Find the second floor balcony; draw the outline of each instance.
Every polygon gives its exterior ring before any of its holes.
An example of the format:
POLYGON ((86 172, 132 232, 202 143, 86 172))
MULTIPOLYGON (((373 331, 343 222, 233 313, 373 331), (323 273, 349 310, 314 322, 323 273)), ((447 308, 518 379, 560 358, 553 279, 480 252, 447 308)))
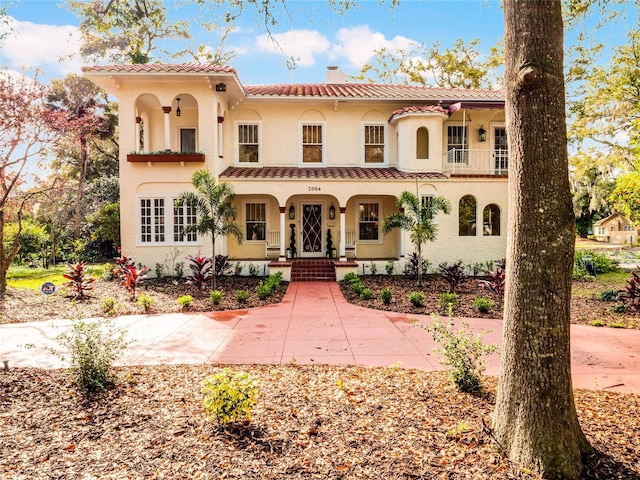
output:
POLYGON ((455 175, 502 175, 506 176, 508 173, 508 151, 503 149, 450 149, 443 157, 443 173, 455 175))

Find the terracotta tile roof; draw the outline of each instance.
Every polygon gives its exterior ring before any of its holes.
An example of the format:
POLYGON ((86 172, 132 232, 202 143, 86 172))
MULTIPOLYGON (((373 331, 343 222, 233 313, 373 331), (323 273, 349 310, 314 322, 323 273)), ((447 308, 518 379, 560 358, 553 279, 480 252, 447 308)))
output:
POLYGON ((394 167, 378 168, 346 167, 313 167, 309 168, 303 167, 229 167, 220 174, 220 178, 261 179, 278 179, 289 178, 304 179, 308 178, 321 179, 408 179, 421 178, 444 179, 449 177, 441 173, 433 172, 403 172, 394 167))
POLYGON ((397 110, 393 111, 389 119, 389 122, 392 122, 395 117, 399 117, 405 115, 416 113, 441 113, 448 114, 449 110, 442 107, 438 105, 424 105, 420 106, 416 105, 407 107, 397 110))
POLYGON ((392 85, 346 83, 342 84, 287 84, 265 85, 254 85, 244 86, 249 97, 313 97, 375 99, 404 99, 439 100, 443 99, 459 101, 466 100, 504 100, 504 94, 503 90, 475 90, 431 87, 404 85, 392 85))
POLYGON ((109 73, 230 73, 237 74, 236 70, 232 67, 224 66, 207 65, 199 64, 124 64, 122 65, 90 66, 83 66, 81 71, 86 72, 109 73))

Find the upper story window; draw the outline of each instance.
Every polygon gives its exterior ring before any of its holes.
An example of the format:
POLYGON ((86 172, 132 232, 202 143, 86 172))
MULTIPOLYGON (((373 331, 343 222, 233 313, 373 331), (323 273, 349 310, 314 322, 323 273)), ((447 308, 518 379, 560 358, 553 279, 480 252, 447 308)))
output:
POLYGON ((196 128, 180 128, 179 131, 180 148, 180 152, 187 153, 193 153, 197 151, 196 146, 196 128))
POLYGON ((623 227, 623 231, 632 231, 631 225, 626 225, 623 227))
POLYGON ((364 125, 364 164, 381 164, 385 162, 385 125, 364 125))
POLYGON ((302 163, 307 164, 323 164, 323 125, 317 124, 306 124, 302 126, 302 163))
POLYGON ((238 162, 243 163, 259 163, 259 128, 258 124, 238 124, 238 162))
POLYGON ((370 241, 377 241, 380 237, 379 233, 381 206, 379 202, 363 202, 358 204, 359 240, 370 241))
POLYGON ((429 130, 425 127, 419 127, 416 133, 416 159, 429 159, 429 130))
POLYGON ((250 241, 264 241, 266 237, 266 207, 265 203, 245 203, 245 225, 246 239, 250 241))
POLYGON ((447 130, 447 153, 448 151, 447 159, 448 163, 468 163, 468 143, 467 126, 459 125, 448 125, 447 130))
POLYGON ((197 232, 185 232, 186 228, 197 223, 197 214, 195 205, 189 205, 169 197, 139 198, 139 234, 138 241, 142 244, 194 243, 198 241, 197 232))
POLYGON ((469 194, 461 198, 459 202, 459 236, 476 236, 476 217, 477 203, 475 198, 469 194))
POLYGON ((495 204, 489 204, 484 208, 483 213, 483 236, 500 236, 500 208, 495 204))

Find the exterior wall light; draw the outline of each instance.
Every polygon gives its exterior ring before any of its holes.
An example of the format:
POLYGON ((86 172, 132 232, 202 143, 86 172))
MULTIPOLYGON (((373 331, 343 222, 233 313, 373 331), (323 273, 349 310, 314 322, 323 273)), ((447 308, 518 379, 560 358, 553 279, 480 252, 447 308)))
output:
POLYGON ((479 142, 485 142, 486 140, 486 130, 485 130, 483 125, 481 125, 478 131, 479 137, 479 142))
POLYGON ((336 210, 333 204, 334 203, 332 203, 329 209, 329 218, 330 220, 334 220, 336 215, 336 210))
POLYGON ((180 100, 179 96, 176 100, 177 100, 177 103, 176 116, 179 117, 181 116, 180 103, 181 98, 180 100))
POLYGON ((289 208, 289 213, 288 213, 290 221, 295 219, 295 209, 292 203, 291 206, 289 208))

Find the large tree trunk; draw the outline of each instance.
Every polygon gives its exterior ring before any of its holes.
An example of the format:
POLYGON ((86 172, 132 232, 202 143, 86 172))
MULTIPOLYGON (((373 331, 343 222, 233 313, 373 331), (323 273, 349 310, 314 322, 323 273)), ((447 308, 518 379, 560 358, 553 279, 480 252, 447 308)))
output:
POLYGON ((78 240, 80 238, 82 217, 84 198, 84 194, 87 172, 87 160, 88 156, 87 151, 87 139, 85 135, 82 135, 80 139, 81 150, 80 155, 80 172, 77 196, 74 219, 74 240, 78 240))
POLYGON ((560 1, 542 0, 505 0, 505 68, 506 114, 509 149, 509 196, 510 206, 502 357, 500 378, 493 422, 495 439, 510 459, 549 478, 576 479, 581 473, 581 454, 591 449, 578 423, 572 390, 570 356, 570 302, 574 249, 575 224, 568 174, 563 66, 563 27, 560 1))

